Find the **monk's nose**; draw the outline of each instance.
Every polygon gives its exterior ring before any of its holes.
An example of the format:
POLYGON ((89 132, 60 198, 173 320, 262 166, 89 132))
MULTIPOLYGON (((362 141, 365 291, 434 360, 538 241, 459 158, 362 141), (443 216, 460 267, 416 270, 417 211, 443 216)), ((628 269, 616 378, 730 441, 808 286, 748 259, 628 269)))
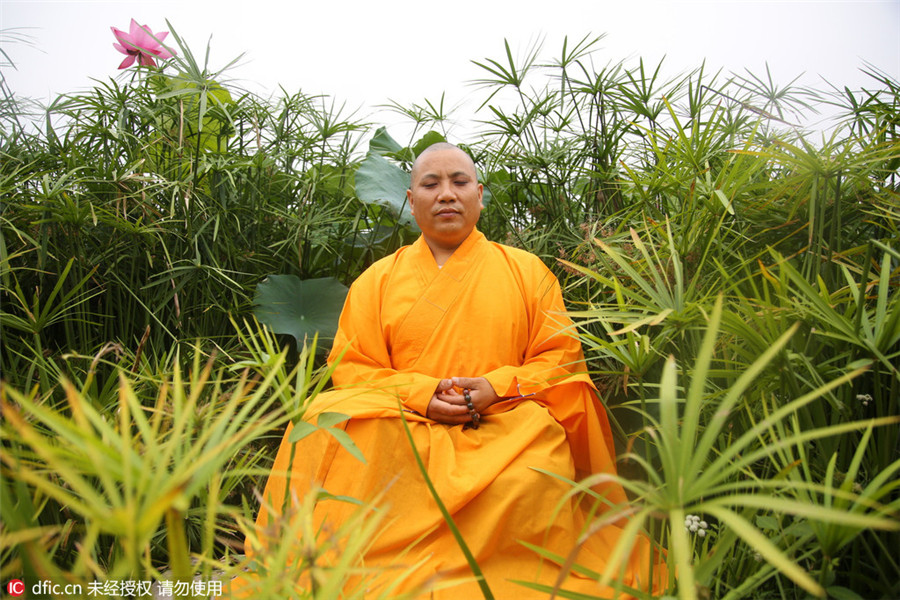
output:
POLYGON ((451 186, 447 185, 448 186, 441 186, 438 196, 438 200, 442 202, 453 201, 456 197, 453 191, 451 186))

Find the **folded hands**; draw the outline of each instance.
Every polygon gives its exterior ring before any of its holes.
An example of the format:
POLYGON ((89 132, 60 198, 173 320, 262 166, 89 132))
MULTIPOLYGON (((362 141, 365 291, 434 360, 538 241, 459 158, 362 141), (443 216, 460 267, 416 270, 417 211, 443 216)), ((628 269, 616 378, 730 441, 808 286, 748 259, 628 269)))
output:
POLYGON ((452 377, 440 381, 428 405, 426 416, 438 422, 446 424, 465 424, 473 421, 473 414, 469 408, 465 393, 467 391, 475 412, 479 414, 500 399, 487 379, 483 377, 452 377))

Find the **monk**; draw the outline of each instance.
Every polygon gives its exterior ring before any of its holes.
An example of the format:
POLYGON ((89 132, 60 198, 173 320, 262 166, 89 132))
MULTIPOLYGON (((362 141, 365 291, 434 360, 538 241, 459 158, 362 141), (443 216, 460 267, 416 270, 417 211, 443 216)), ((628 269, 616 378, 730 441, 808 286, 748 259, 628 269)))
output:
MULTIPOLYGON (((422 592, 422 598, 482 598, 481 589, 428 489, 404 431, 404 416, 431 481, 475 558, 495 599, 547 598, 547 594, 522 585, 520 581, 553 586, 564 569, 559 561, 547 560, 526 543, 566 558, 587 526, 582 503, 566 497, 572 486, 547 472, 573 481, 590 474, 616 472, 613 442, 606 414, 585 371, 580 343, 571 335, 558 281, 537 256, 489 241, 475 228, 482 210, 483 189, 470 156, 456 146, 440 142, 421 152, 412 169, 407 203, 423 234, 416 242, 375 263, 354 282, 347 297, 329 362, 339 361, 332 377, 334 390, 316 396, 303 418, 315 424, 317 416, 328 411, 349 415, 344 428, 366 459, 363 464, 326 432, 317 432, 292 445, 286 433, 265 489, 257 524, 262 528, 277 518, 285 499, 302 499, 315 490, 366 501, 377 499, 386 523, 365 551, 364 565, 375 569, 365 597, 422 592)), ((601 573, 622 529, 610 524, 591 535, 579 552, 577 563, 601 573)), ((324 535, 348 521, 357 509, 355 504, 325 497, 314 506, 315 529, 324 535)), ((648 544, 642 543, 621 568, 626 586, 647 590, 649 577, 659 582, 659 569, 650 570, 648 544)), ((614 591, 579 573, 569 572, 561 588, 611 598, 614 591)), ((627 502, 621 486, 609 483, 593 488, 610 506, 627 502)))

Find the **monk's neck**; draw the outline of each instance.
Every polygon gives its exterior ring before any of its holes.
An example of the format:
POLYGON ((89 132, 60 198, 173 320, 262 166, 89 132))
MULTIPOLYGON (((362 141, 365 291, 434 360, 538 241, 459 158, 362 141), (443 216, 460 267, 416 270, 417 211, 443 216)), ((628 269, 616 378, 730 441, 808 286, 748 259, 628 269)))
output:
POLYGON ((462 244, 462 242, 452 245, 442 244, 434 240, 430 240, 426 237, 425 241, 433 256, 438 267, 442 267, 462 244))

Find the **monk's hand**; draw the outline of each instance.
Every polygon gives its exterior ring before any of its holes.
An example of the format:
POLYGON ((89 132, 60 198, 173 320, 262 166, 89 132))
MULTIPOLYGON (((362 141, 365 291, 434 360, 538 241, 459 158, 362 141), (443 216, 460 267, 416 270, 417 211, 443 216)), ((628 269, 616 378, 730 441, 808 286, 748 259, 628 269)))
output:
POLYGON ((451 379, 443 379, 439 383, 427 407, 426 417, 438 422, 446 424, 463 424, 469 422, 471 418, 463 394, 453 389, 453 383, 451 379))
MULTIPOLYGON (((475 412, 481 413, 500 399, 489 381, 483 377, 453 377, 451 381, 455 389, 459 389, 468 390, 475 412)), ((465 405, 465 398, 463 402, 465 405)))

